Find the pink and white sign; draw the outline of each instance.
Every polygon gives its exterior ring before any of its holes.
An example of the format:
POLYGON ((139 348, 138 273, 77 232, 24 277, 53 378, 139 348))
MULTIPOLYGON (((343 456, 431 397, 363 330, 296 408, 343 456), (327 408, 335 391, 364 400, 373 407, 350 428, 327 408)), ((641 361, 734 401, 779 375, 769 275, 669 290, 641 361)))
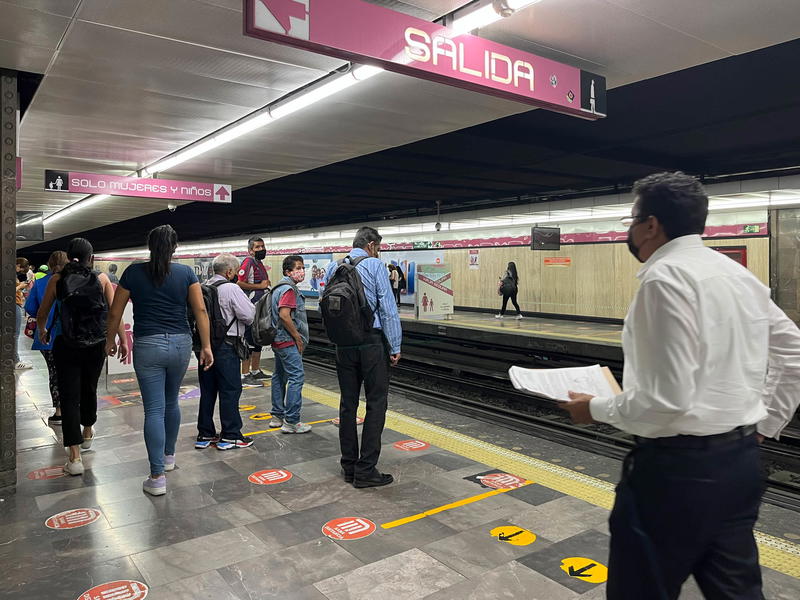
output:
POLYGON ((161 179, 128 177, 100 174, 45 170, 45 191, 87 194, 106 194, 110 195, 206 202, 231 203, 232 190, 230 185, 215 183, 195 182, 161 179))
POLYGON ((360 0, 244 0, 246 35, 360 63, 377 64, 387 70, 517 101, 589 119, 605 117, 605 77, 468 34, 457 34, 441 25, 360 0))

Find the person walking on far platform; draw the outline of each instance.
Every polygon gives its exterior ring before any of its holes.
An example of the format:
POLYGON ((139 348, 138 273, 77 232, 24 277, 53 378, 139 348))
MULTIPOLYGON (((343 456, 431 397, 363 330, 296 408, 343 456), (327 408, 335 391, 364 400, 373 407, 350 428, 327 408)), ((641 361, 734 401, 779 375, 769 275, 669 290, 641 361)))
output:
POLYGON ((746 268, 704 245, 702 237, 708 212, 708 196, 696 178, 678 172, 653 174, 635 183, 633 213, 622 222, 629 227, 627 243, 632 255, 643 264, 637 276, 641 283, 628 312, 623 330, 624 369, 623 392, 613 397, 592 397, 574 389, 564 406, 576 423, 606 422, 634 435, 636 445, 625 459, 610 520, 611 535, 607 595, 610 600, 675 600, 691 574, 707 599, 762 600, 761 569, 753 531, 764 485, 758 444, 766 437, 777 438, 792 418, 800 401, 800 330, 770 298, 770 290, 746 268))
POLYGON ((326 289, 320 304, 326 330, 330 339, 336 343, 336 366, 341 395, 339 414, 340 420, 339 437, 342 456, 341 463, 344 480, 359 488, 388 485, 394 478, 377 470, 388 399, 390 368, 397 365, 401 357, 402 327, 384 264, 379 260, 382 236, 372 227, 362 227, 355 235, 352 249, 346 258, 329 264, 326 271, 326 289), (366 414, 359 448, 356 417, 362 383, 366 394, 366 414), (358 303, 363 299, 366 305, 363 311, 359 305, 356 311, 347 311, 349 298, 359 298, 358 303))
POLYGON ((500 312, 495 318, 501 319, 505 316, 507 304, 510 298, 517 312, 516 319, 522 319, 521 311, 517 300, 519 279, 516 266, 514 262, 509 262, 506 271, 501 279, 499 286, 499 291, 502 296, 502 306, 500 312))

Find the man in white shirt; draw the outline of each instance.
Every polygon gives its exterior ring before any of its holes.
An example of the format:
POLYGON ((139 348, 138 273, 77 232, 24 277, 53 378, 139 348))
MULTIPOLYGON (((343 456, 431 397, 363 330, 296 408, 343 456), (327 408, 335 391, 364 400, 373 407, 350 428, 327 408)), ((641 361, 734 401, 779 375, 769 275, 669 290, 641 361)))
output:
POLYGON ((643 265, 637 276, 642 282, 626 318, 622 336, 625 359, 623 393, 606 399, 573 392, 565 406, 576 423, 607 422, 636 436, 637 445, 626 458, 610 521, 611 539, 607 593, 609 599, 674 599, 691 573, 707 598, 740 600, 761 599, 761 575, 753 532, 763 488, 758 445, 765 437, 777 437, 796 411, 800 397, 800 331, 770 299, 770 291, 751 272, 729 258, 702 245, 709 200, 698 180, 679 172, 654 174, 634 184, 635 203, 629 219, 628 245, 631 252, 643 265))

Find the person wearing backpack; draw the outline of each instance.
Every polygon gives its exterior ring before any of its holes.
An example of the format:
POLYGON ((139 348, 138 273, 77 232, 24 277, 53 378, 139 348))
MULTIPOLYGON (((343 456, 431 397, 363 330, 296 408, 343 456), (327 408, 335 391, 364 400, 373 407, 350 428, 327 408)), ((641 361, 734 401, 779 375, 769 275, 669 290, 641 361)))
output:
POLYGON ((382 236, 372 227, 363 227, 357 231, 353 244, 353 248, 345 259, 329 264, 326 271, 326 285, 320 306, 327 335, 336 346, 336 364, 341 396, 339 414, 340 421, 339 436, 342 456, 341 463, 344 480, 359 488, 382 486, 392 483, 393 476, 379 472, 377 468, 381 447, 381 438, 387 409, 390 368, 397 365, 401 357, 402 327, 384 263, 379 259, 382 236), (366 413, 359 447, 356 417, 362 383, 366 394, 366 413))
MULTIPOLYGON (((251 237, 248 241, 248 250, 249 256, 245 257, 237 274, 237 284, 250 298, 254 305, 268 292, 271 284, 267 267, 262 262, 266 256, 265 244, 262 237, 251 237)), ((242 362, 242 381, 244 387, 255 387, 262 386, 262 382, 267 379, 267 375, 262 371, 260 365, 262 346, 253 340, 252 331, 249 326, 245 332, 245 339, 249 345, 250 357, 242 362)))
MULTIPOLYGON (((48 419, 48 424, 52 426, 61 425, 62 419, 60 399, 53 350, 54 338, 51 334, 50 344, 43 344, 39 339, 36 331, 34 329, 32 350, 39 350, 45 360, 48 370, 49 387, 51 398, 55 412, 48 419)), ((47 266, 47 274, 43 278, 36 280, 27 300, 25 306, 26 313, 35 320, 48 284, 53 275, 60 272, 68 262, 67 255, 64 251, 59 250, 51 253, 47 266)), ((52 324, 55 317, 55 306, 50 310, 46 326, 52 330, 52 324)))
POLYGON ((503 296, 501 312, 494 317, 500 319, 504 318, 507 304, 510 298, 517 312, 516 319, 522 319, 521 311, 517 301, 518 287, 518 276, 516 266, 514 262, 509 262, 505 274, 501 279, 498 288, 498 293, 503 296))
POLYGON ((275 331, 275 337, 271 345, 276 362, 271 380, 271 393, 272 403, 270 427, 281 427, 281 432, 288 434, 300 434, 310 432, 311 426, 299 420, 302 406, 302 389, 304 381, 304 370, 302 354, 309 339, 309 331, 304 298, 296 286, 306 278, 303 257, 295 255, 285 257, 282 266, 283 278, 273 287, 270 298, 272 325, 275 331))
POLYGON ((91 268, 93 249, 87 239, 75 238, 69 242, 67 253, 68 262, 60 272, 51 276, 37 313, 37 330, 40 343, 48 346, 53 339, 53 356, 61 406, 63 441, 69 455, 64 471, 72 476, 85 473, 79 450, 90 448, 95 434, 94 428, 97 418, 97 385, 105 359, 105 345, 107 337, 113 338, 119 333, 120 345, 120 357, 124 359, 129 352, 123 325, 120 321, 107 335, 106 322, 108 307, 114 299, 114 289, 107 277, 91 268), (55 317, 48 328, 51 308, 55 302, 55 317))
MULTIPOLYGON (((108 318, 110 332, 115 330, 129 299, 132 301, 134 318, 134 368, 141 392, 144 411, 144 436, 150 467, 150 475, 143 483, 143 491, 151 495, 162 495, 166 493, 165 471, 172 471, 175 467, 175 446, 181 421, 178 392, 188 366, 192 349, 192 337, 187 316, 187 306, 190 306, 197 323, 200 342, 198 364, 207 371, 214 362, 210 339, 209 322, 201 288, 193 269, 187 265, 171 262, 178 241, 177 232, 169 225, 162 225, 150 230, 147 241, 150 254, 148 262, 131 264, 123 273, 108 318)), ((117 350, 113 337, 109 334, 106 346, 109 355, 113 356, 117 350)))
POLYGON ((251 325, 255 314, 255 307, 240 287, 233 282, 239 269, 239 261, 231 254, 219 254, 212 262, 213 276, 202 286, 204 292, 216 306, 207 306, 212 331, 219 329, 217 321, 222 325, 221 335, 213 335, 211 340, 214 363, 210 369, 199 371, 199 383, 201 394, 198 413, 196 449, 204 449, 215 443, 217 450, 225 450, 250 447, 253 443, 252 439, 241 434, 242 422, 239 407, 242 385, 240 374, 241 358, 236 348, 246 343, 242 339, 245 327, 251 325), (217 397, 219 397, 220 428, 218 437, 213 418, 217 397))

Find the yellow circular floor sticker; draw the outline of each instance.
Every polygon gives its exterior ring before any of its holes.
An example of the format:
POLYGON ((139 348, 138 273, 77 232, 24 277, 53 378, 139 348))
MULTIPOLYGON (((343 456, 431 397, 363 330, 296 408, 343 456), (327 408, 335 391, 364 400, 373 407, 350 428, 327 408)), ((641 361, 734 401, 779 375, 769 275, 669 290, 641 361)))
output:
POLYGON ((248 417, 252 420, 267 420, 271 418, 271 414, 269 413, 256 413, 248 417))
POLYGON ((256 405, 240 405, 239 409, 241 410, 239 411, 250 411, 255 409, 256 407, 256 405))
POLYGON ((608 570, 606 566, 592 559, 581 557, 569 557, 562 560, 560 567, 565 572, 571 577, 585 581, 589 583, 594 583, 598 584, 606 581, 608 576, 608 570))
POLYGON ((490 535, 497 538, 500 541, 506 542, 513 545, 524 546, 531 544, 536 540, 536 535, 530 531, 523 528, 511 525, 512 526, 502 526, 494 528, 490 531, 490 535))

